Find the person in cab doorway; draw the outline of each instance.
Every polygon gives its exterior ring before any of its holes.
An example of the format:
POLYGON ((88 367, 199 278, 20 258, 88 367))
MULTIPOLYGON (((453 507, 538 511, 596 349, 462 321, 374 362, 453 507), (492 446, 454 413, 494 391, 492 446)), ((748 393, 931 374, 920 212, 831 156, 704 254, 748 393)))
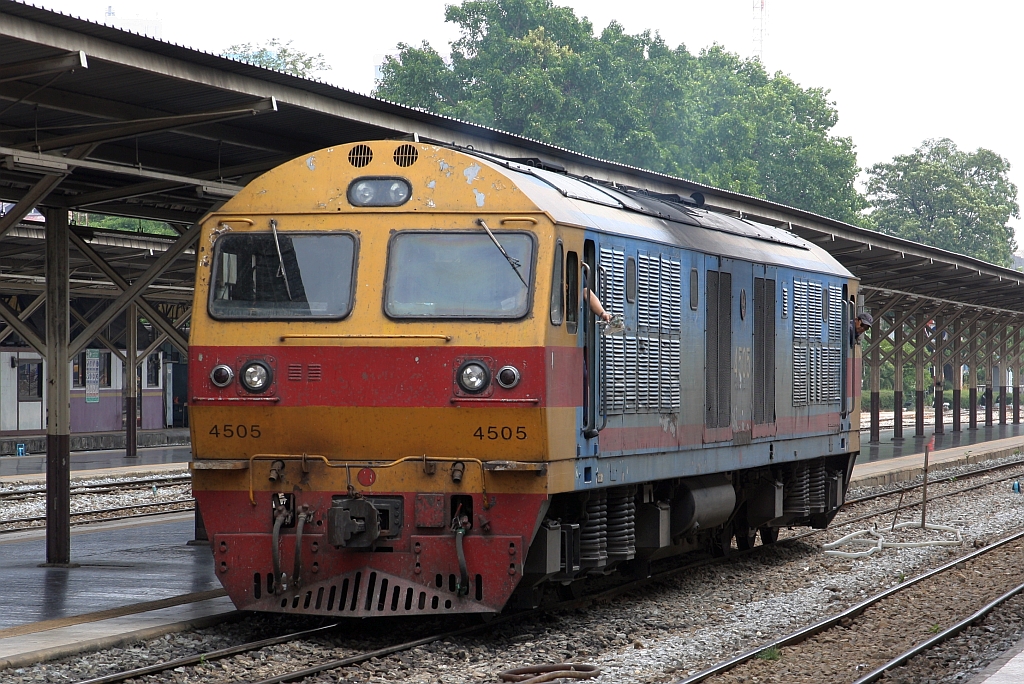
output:
POLYGON ((873 323, 873 317, 868 313, 861 313, 854 318, 850 325, 850 345, 852 346, 859 341, 864 332, 868 330, 873 323))

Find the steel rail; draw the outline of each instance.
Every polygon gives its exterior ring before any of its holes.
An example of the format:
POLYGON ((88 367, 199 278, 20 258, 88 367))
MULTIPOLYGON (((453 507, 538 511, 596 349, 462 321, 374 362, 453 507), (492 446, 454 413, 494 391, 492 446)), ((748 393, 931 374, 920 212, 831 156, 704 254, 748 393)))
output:
MULTIPOLYGON (((194 504, 195 498, 189 498, 187 499, 178 499, 162 502, 154 502, 101 509, 96 509, 87 511, 71 512, 70 516, 77 517, 140 509, 144 509, 165 506, 184 504, 194 504)), ((34 516, 36 517, 21 518, 4 520, 0 519, 0 525, 11 524, 37 522, 46 520, 46 516, 34 516)), ((16 531, 14 530, 0 530, 0 533, 16 531)), ((37 528, 17 528, 18 531, 25 529, 39 529, 37 528)), ((139 516, 123 516, 126 518, 139 516)), ((180 512, 178 511, 167 511, 170 512, 180 512)))
POLYGON ((858 617, 868 608, 906 589, 950 570, 961 564, 982 556, 992 551, 1024 538, 1024 531, 1019 531, 1009 536, 970 553, 952 560, 934 569, 927 571, 896 586, 885 590, 839 613, 772 641, 728 659, 681 680, 677 680, 672 684, 695 684, 724 673, 755 658, 765 650, 774 648, 778 649, 800 643, 839 624, 845 619, 858 617))
POLYGON ((927 640, 916 645, 880 667, 857 680, 852 684, 868 684, 882 678, 887 672, 906 663, 914 657, 950 639, 959 634, 972 624, 985 617, 993 610, 1024 591, 1024 584, 1020 584, 984 606, 973 614, 963 619, 927 640))
MULTIPOLYGON (((1020 465, 1024 465, 1024 458, 995 465, 987 466, 962 473, 959 475, 948 475, 936 478, 930 478, 931 484, 947 482, 970 477, 1020 465)), ((917 489, 922 487, 922 483, 917 483, 894 490, 889 490, 851 499, 847 499, 843 505, 860 503, 881 498, 895 494, 903 493, 917 489)))
MULTIPOLYGON (((115 482, 76 484, 72 483, 71 495, 84 494, 103 493, 120 490, 128 490, 146 488, 152 485, 178 486, 182 484, 188 484, 191 480, 191 474, 160 478, 156 477, 115 482)), ((0 500, 14 500, 18 498, 32 496, 46 493, 46 487, 35 487, 23 489, 0 490, 0 500)))
POLYGON ((75 684, 111 684, 139 677, 162 672, 176 668, 217 660, 266 647, 316 635, 338 627, 337 622, 326 626, 224 648, 209 652, 181 658, 166 662, 79 681, 75 684))

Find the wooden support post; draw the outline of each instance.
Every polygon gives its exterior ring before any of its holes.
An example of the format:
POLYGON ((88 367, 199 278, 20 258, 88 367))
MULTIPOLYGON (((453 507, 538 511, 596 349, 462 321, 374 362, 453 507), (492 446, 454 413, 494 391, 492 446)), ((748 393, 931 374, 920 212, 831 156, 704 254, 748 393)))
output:
POLYGON ((46 263, 46 397, 47 419, 46 423, 47 445, 46 480, 46 565, 67 566, 71 565, 70 540, 70 381, 68 349, 69 341, 69 268, 68 213, 67 209, 47 209, 46 214, 46 263))
POLYGON ((126 457, 133 458, 137 456, 137 413, 138 391, 138 327, 137 304, 133 301, 127 307, 125 312, 126 336, 125 391, 126 403, 126 457))
MULTIPOLYGON (((903 376, 904 364, 904 356, 905 332, 903 324, 899 322, 894 331, 894 355, 893 359, 894 369, 894 428, 893 441, 903 441, 903 410, 904 380, 903 376)), ((900 313, 895 317, 899 319, 900 313)))

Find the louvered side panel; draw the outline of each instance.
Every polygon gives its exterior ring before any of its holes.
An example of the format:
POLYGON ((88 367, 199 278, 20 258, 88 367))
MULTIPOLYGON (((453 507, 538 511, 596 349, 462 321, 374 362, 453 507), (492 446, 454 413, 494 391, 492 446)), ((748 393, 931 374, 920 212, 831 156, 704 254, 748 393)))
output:
POLYGON ((820 282, 812 281, 808 283, 807 337, 811 340, 820 340, 822 333, 822 319, 823 315, 822 304, 822 286, 820 282))
POLYGON ((802 340, 808 339, 808 327, 807 288, 807 282, 802 280, 794 279, 793 284, 793 341, 802 340))
POLYGON ((776 353, 775 343, 776 329, 776 308, 775 303, 776 283, 775 279, 765 279, 765 300, 764 305, 765 325, 764 332, 765 376, 764 399, 765 403, 764 414, 766 423, 775 423, 775 405, 776 353))
POLYGON ((660 403, 662 413, 675 413, 681 406, 680 382, 680 352, 681 344, 679 339, 674 338, 666 339, 662 338, 661 342, 660 357, 661 368, 660 403))
POLYGON ((832 370, 831 368, 832 386, 831 403, 837 403, 841 402, 842 386, 841 388, 842 366, 842 352, 841 347, 835 347, 830 349, 832 370))
POLYGON ((656 310, 658 301, 656 288, 660 270, 660 265, 657 258, 644 253, 639 253, 637 263, 637 275, 638 279, 637 302, 638 326, 640 330, 645 331, 657 325, 652 320, 652 314, 656 315, 656 310))
POLYGON ((601 262, 606 280, 602 285, 602 303, 606 310, 614 315, 624 316, 625 310, 625 255, 623 251, 603 246, 600 251, 601 255, 601 262))
POLYGON ((833 285, 829 287, 829 323, 828 340, 830 345, 840 345, 842 340, 842 320, 843 308, 842 289, 838 286, 833 285))
POLYGON ((805 406, 808 402, 808 349, 804 341, 794 346, 793 351, 793 406, 805 406))
POLYGON ((625 339, 620 336, 603 337, 603 344, 608 353, 609 357, 605 366, 605 380, 607 412, 611 414, 623 413, 625 406, 626 382, 626 364, 625 339))
POLYGON ((649 364, 647 376, 648 384, 648 401, 647 410, 650 412, 660 412, 661 359, 661 344, 658 338, 652 337, 647 340, 649 352, 648 356, 649 364))
POLYGON ((731 274, 723 271, 720 275, 719 290, 719 345, 718 362, 718 427, 731 427, 731 396, 732 324, 732 297, 731 274))
POLYGON ((639 412, 657 412, 659 407, 658 390, 660 380, 659 357, 659 347, 657 338, 652 338, 648 336, 641 336, 639 340, 639 347, 637 373, 637 395, 639 412))
POLYGON ((705 426, 711 428, 717 427, 718 415, 718 353, 719 349, 718 338, 719 319, 718 308, 719 273, 715 271, 707 271, 706 278, 706 312, 705 349, 706 353, 705 368, 705 426))
POLYGON ((660 305, 661 319, 660 323, 662 332, 667 333, 678 332, 681 328, 681 295, 682 291, 681 284, 681 265, 680 261, 663 256, 661 260, 661 298, 660 305))
POLYGON ((637 355, 638 349, 637 338, 633 336, 624 337, 625 353, 625 410, 628 412, 636 412, 638 408, 637 391, 637 367, 638 359, 637 355))

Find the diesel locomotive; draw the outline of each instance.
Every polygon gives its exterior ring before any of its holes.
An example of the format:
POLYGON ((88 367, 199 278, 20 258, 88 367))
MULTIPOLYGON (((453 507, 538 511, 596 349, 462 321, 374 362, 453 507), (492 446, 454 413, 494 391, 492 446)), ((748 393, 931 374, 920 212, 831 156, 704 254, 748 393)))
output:
POLYGON ((860 352, 850 334, 858 281, 825 251, 785 230, 708 210, 699 194, 680 195, 577 177, 551 164, 414 141, 371 141, 329 148, 295 159, 257 178, 202 223, 191 333, 189 375, 194 494, 208 533, 218 577, 239 609, 353 616, 494 612, 546 589, 613 572, 643 573, 654 560, 702 547, 718 554, 776 540, 780 526, 826 527, 842 503, 859 445, 860 352), (610 326, 594 314, 602 307, 614 317, 610 326))

